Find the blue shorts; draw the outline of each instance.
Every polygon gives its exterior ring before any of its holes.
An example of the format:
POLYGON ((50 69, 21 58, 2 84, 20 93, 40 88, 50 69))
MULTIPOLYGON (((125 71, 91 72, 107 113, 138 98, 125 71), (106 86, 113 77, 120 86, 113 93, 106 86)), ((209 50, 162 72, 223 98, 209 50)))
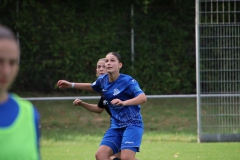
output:
POLYGON ((129 149, 135 152, 139 152, 139 150, 141 143, 143 132, 143 128, 138 126, 128 126, 130 127, 120 128, 109 128, 104 135, 104 136, 99 146, 104 145, 109 147, 113 150, 114 154, 115 154, 125 149, 129 149))

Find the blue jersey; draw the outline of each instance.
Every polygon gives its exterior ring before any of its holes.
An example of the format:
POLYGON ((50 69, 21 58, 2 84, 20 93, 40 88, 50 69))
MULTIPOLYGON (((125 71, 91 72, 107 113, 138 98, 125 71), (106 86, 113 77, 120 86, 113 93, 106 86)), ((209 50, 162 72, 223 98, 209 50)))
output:
POLYGON ((93 83, 92 84, 92 88, 97 92, 101 92, 105 99, 107 100, 109 108, 112 114, 111 119, 111 128, 120 128, 127 127, 133 125, 139 126, 143 127, 143 123, 142 118, 140 111, 140 105, 126 106, 122 106, 114 105, 110 103, 113 99, 119 99, 122 101, 128 100, 136 97, 140 94, 145 93, 140 89, 139 85, 135 79, 128 75, 122 74, 113 82, 109 82, 108 75, 109 74, 105 74, 105 75, 98 76, 100 77, 93 83))

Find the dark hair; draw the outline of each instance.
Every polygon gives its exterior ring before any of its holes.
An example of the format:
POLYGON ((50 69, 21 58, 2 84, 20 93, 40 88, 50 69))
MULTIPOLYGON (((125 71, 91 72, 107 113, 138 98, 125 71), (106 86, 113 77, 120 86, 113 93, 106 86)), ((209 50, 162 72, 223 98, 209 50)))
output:
MULTIPOLYGON (((13 41, 17 43, 18 47, 20 48, 16 37, 13 32, 13 31, 6 27, 0 24, 0 40, 3 39, 8 39, 13 41)), ((19 52, 19 56, 18 63, 20 63, 20 49, 19 52)))
POLYGON ((116 52, 110 52, 107 54, 111 54, 115 56, 115 58, 116 56, 118 60, 121 64, 122 62, 122 60, 120 54, 119 54, 116 52))
POLYGON ((17 42, 17 40, 13 32, 8 28, 4 26, 0 25, 0 39, 8 39, 13 40, 17 42))

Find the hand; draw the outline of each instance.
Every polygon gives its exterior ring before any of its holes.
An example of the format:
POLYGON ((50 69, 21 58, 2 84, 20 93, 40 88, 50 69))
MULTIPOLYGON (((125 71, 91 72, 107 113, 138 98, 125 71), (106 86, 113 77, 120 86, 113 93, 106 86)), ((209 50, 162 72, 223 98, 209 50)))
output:
POLYGON ((111 104, 114 104, 120 106, 125 106, 124 101, 122 101, 119 99, 113 99, 111 102, 111 104))
POLYGON ((71 88, 71 83, 65 80, 59 80, 57 84, 58 87, 61 88, 71 88))
POLYGON ((73 103, 74 106, 81 106, 82 104, 82 100, 78 99, 75 99, 73 103))

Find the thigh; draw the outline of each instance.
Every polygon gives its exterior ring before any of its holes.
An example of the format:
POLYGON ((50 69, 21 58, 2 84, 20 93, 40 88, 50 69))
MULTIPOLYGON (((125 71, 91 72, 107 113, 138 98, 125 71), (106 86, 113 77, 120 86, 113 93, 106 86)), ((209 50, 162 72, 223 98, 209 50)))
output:
POLYGON ((121 150, 128 149, 129 151, 129 149, 135 152, 139 152, 139 149, 141 144, 143 132, 143 128, 138 126, 130 126, 126 128, 123 134, 123 136, 121 146, 121 150))
POLYGON ((122 139, 122 132, 123 132, 122 130, 109 128, 104 135, 104 136, 100 144, 100 146, 107 146, 112 149, 113 153, 112 155, 117 153, 120 152, 122 139))

